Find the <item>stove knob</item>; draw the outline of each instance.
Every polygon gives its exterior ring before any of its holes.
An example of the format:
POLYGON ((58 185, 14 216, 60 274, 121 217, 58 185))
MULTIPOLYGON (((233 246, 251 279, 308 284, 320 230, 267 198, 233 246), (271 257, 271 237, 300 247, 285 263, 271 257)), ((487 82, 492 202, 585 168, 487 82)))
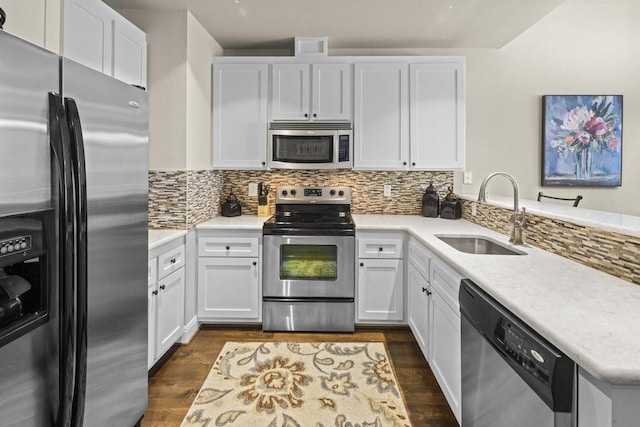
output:
POLYGON ((291 195, 294 196, 296 195, 297 191, 294 189, 291 190, 291 195))
POLYGON ((336 191, 333 189, 330 190, 330 195, 332 196, 336 194, 336 191))
POLYGON ((282 190, 281 194, 283 195, 281 196, 287 196, 288 193, 287 190, 282 190))
POLYGON ((344 191, 342 190, 340 190, 338 194, 340 195, 338 196, 344 196, 344 191))

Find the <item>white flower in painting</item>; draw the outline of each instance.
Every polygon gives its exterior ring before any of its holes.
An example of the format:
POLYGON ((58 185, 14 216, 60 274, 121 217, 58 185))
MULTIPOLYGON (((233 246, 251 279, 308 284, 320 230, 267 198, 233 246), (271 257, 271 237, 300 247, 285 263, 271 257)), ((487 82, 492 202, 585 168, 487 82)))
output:
POLYGON ((586 125, 590 120, 592 116, 591 111, 583 106, 578 106, 569 111, 565 117, 561 126, 561 128, 568 131, 577 132, 582 131, 586 125))

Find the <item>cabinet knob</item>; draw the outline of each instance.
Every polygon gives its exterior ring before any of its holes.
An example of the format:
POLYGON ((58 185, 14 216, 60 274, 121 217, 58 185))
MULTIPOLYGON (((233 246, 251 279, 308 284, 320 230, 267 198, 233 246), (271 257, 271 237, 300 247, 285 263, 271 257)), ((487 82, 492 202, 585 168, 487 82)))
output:
POLYGON ((230 250, 230 246, 226 246, 225 248, 227 251, 230 250))
POLYGON ((309 116, 306 112, 304 115, 305 118, 309 116))
POLYGON ((361 262, 359 265, 361 266, 359 267, 363 267, 364 265, 365 264, 361 262))
POLYGON ((156 291, 155 289, 153 292, 152 290, 152 295, 157 295, 158 293, 157 289, 156 291))
POLYGON ((412 166, 416 166, 416 163, 414 162, 412 162, 412 166))
POLYGON ((380 247, 378 248, 379 252, 382 252, 384 250, 382 249, 384 248, 380 247))
POLYGON ((267 165, 266 164, 266 162, 262 161, 261 164, 263 166, 267 165))
POLYGON ((316 112, 315 114, 314 112, 313 117, 316 118, 317 116, 316 112))
POLYGON ((256 266, 257 264, 257 263, 255 260, 252 264, 254 265, 252 266, 256 266))
POLYGON ((403 165, 406 166, 407 164, 406 160, 404 163, 403 161, 403 165))
POLYGON ((160 288, 162 290, 163 290, 167 287, 165 285, 161 285, 160 288))

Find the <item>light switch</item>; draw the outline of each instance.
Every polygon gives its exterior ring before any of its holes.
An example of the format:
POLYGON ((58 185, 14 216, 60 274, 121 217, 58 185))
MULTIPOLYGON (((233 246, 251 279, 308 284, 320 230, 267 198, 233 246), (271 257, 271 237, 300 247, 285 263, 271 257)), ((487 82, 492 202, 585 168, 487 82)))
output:
POLYGON ((384 197, 392 197, 392 189, 391 185, 387 185, 389 184, 385 185, 384 184, 384 188, 383 193, 384 197))

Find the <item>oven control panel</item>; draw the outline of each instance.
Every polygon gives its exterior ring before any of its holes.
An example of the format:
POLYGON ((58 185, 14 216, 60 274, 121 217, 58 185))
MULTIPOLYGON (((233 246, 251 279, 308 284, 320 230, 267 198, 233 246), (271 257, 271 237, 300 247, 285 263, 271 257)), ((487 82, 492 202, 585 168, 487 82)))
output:
POLYGON ((276 204, 283 204, 287 203, 292 204, 318 203, 329 204, 351 204, 351 191, 349 187, 280 187, 276 192, 276 204))

